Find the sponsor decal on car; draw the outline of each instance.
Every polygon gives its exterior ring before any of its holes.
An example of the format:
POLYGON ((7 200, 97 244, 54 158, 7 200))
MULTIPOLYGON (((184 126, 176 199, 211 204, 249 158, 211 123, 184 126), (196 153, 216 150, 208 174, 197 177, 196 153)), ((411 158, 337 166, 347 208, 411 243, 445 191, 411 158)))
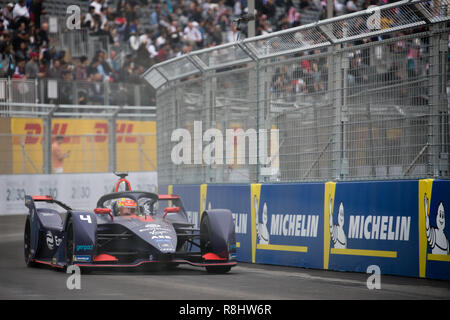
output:
POLYGON ((76 262, 91 262, 91 256, 85 255, 74 255, 73 257, 73 261, 76 262))
POLYGON ((46 240, 47 246, 49 250, 53 250, 54 248, 54 240, 53 235, 51 231, 48 231, 46 235, 46 240))
POLYGON ((162 252, 169 251, 174 251, 174 248, 172 242, 168 240, 159 240, 158 239, 157 244, 159 248, 162 252))
POLYGON ((93 250, 93 245, 77 245, 76 247, 76 251, 80 252, 81 251, 89 251, 93 250))

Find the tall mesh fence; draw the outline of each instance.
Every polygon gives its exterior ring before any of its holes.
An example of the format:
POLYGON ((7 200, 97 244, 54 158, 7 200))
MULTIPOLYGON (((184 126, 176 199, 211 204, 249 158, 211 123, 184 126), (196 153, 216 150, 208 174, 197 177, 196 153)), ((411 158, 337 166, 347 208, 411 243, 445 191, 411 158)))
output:
POLYGON ((365 11, 238 42, 196 52, 152 67, 144 76, 157 91, 157 103, 159 183, 248 182, 276 182, 375 179, 401 179, 431 177, 449 178, 449 101, 449 37, 450 1, 433 2, 416 0, 399 2, 365 11), (234 161, 229 161, 226 133, 240 129, 247 133, 256 132, 256 140, 252 140, 249 133, 245 138, 245 153, 238 153, 238 138, 234 135, 234 161), (188 142, 174 134, 177 129, 186 129, 189 133, 188 142), (256 142, 256 162, 252 161, 251 149, 256 142), (219 131, 212 139, 208 133, 211 128, 219 131), (277 136, 265 135, 275 129, 279 131, 277 136), (186 155, 183 161, 174 161, 174 157, 186 155), (211 163, 206 160, 211 153, 216 159, 211 163), (262 161, 266 155, 263 151, 267 151, 269 162, 262 161))

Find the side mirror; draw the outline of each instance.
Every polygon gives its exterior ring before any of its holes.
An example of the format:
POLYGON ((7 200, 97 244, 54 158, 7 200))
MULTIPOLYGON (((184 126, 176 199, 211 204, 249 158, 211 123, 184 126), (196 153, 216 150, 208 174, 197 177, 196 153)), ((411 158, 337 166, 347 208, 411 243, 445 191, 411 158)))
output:
POLYGON ((181 210, 180 209, 179 207, 168 207, 164 209, 164 213, 163 218, 165 218, 165 216, 169 213, 177 213, 181 210))
POLYGON ((94 211, 95 214, 108 214, 111 218, 112 222, 114 219, 114 218, 112 214, 112 210, 109 208, 95 208, 94 211))

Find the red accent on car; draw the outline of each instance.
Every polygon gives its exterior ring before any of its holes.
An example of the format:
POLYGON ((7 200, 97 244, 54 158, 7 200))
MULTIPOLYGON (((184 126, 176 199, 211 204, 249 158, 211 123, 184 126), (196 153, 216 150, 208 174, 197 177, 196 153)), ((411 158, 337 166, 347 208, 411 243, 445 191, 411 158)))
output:
POLYGON ((175 200, 179 199, 179 196, 175 195, 165 194, 162 194, 158 195, 159 200, 175 200))
POLYGON ((178 207, 168 207, 164 209, 164 213, 178 213, 180 208, 178 207))
POLYGON ((95 208, 94 211, 95 214, 108 214, 113 222, 114 218, 112 214, 112 212, 110 208, 95 208))
POLYGON ((202 256, 202 258, 205 260, 227 260, 226 258, 222 258, 217 255, 213 253, 207 253, 202 256))
POLYGON ((33 200, 36 201, 53 201, 53 197, 51 196, 32 196, 33 200))
POLYGON ((165 218, 168 213, 177 213, 181 210, 180 209, 179 207, 168 207, 164 209, 164 213, 163 218, 165 218))
POLYGON ((95 256, 93 260, 95 262, 113 261, 117 261, 119 260, 115 257, 111 255, 105 254, 102 254, 95 256))
POLYGON ((121 183, 124 182, 127 184, 127 190, 125 191, 131 191, 131 187, 130 182, 126 179, 120 179, 117 183, 116 185, 115 192, 118 192, 118 189, 121 183))
POLYGON ((111 209, 109 208, 95 208, 94 211, 94 213, 99 214, 107 214, 111 213, 111 209))

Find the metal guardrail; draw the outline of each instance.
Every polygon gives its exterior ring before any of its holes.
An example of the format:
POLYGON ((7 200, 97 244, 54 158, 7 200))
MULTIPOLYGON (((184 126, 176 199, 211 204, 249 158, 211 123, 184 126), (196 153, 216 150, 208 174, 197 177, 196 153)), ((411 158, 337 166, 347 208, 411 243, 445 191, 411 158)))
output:
POLYGON ((156 118, 156 106, 117 106, 95 105, 75 105, 63 104, 59 105, 55 104, 16 103, 0 102, 0 116, 7 117, 65 117, 70 118, 74 117, 83 118, 114 118, 131 119, 135 118, 142 119, 152 119, 156 118))
POLYGON ((112 105, 149 106, 154 104, 154 91, 145 84, 121 83, 78 81, 68 81, 52 79, 0 79, 0 102, 21 103, 57 104, 88 105, 95 105, 98 107, 104 105, 112 105))
MULTIPOLYGON (((158 160, 158 179, 161 184, 183 183, 272 181, 276 182, 374 179, 401 179, 431 177, 449 177, 450 130, 446 89, 449 85, 448 39, 450 14, 450 1, 411 0, 398 2, 290 29, 194 52, 153 66, 143 76, 157 92, 158 160), (180 127, 189 131, 192 144, 204 151, 211 141, 203 140, 203 133, 210 128, 219 129, 225 137, 225 129, 279 130, 278 152, 272 155, 272 167, 259 163, 250 165, 248 155, 238 164, 206 163, 173 164, 172 153, 176 142, 171 141, 172 132, 180 127), (202 123, 202 133, 195 133, 195 123, 202 123)), ((198 150, 190 150, 192 160, 198 150)))

